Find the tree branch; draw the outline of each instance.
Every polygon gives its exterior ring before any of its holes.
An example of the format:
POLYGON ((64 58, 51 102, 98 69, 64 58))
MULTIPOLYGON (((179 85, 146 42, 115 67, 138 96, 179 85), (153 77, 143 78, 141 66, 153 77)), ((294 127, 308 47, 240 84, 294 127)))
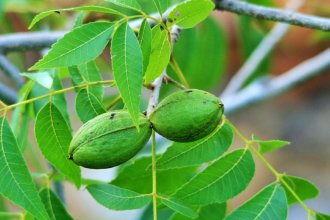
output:
POLYGON ((9 87, 1 83, 0 84, 0 100, 7 104, 13 104, 17 102, 17 96, 18 96, 17 92, 12 89, 9 87))
MULTIPOLYGON (((250 76, 251 76, 270 53, 282 38, 288 33, 290 26, 289 24, 277 23, 272 30, 268 33, 254 50, 253 52, 238 71, 229 82, 223 91, 222 96, 225 96, 236 92, 243 87, 244 84, 250 76)), ((286 8, 292 10, 297 10, 304 2, 304 0, 293 0, 288 3, 286 8)))
POLYGON ((53 44, 67 32, 62 31, 60 32, 38 32, 20 33, 1 35, 0 40, 0 52, 3 53, 18 51, 40 50, 44 48, 50 47, 53 44))
POLYGON ((259 19, 263 19, 268 20, 277 21, 294 25, 299 26, 326 31, 330 31, 330 19, 309 15, 305 15, 300 13, 296 13, 289 10, 278 9, 267 7, 261 6, 254 4, 237 0, 215 0, 216 8, 220 10, 229 11, 238 14, 243 15, 247 15, 259 19))
POLYGON ((278 96, 287 91, 306 81, 323 73, 330 68, 330 48, 329 48, 316 56, 303 62, 292 69, 281 75, 276 77, 270 78, 266 78, 256 81, 246 88, 242 90, 237 93, 222 97, 222 100, 225 106, 225 110, 226 114, 230 114, 243 108, 260 102, 273 97, 278 96))

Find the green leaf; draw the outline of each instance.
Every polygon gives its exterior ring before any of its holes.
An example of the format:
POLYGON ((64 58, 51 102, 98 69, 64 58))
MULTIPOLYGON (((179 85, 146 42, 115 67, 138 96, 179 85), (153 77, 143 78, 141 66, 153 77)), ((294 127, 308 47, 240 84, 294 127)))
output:
POLYGON ((316 212, 316 220, 330 220, 330 215, 318 212, 316 212))
POLYGON ((220 220, 224 218, 226 214, 226 211, 227 207, 226 203, 214 203, 216 204, 212 204, 205 206, 201 207, 198 218, 195 220, 220 220))
MULTIPOLYGON (((26 143, 28 135, 30 118, 28 109, 31 107, 31 103, 27 105, 19 106, 14 109, 11 123, 12 129, 14 133, 17 138, 18 145, 22 152, 23 152, 26 147, 26 143)), ((27 81, 21 89, 18 96, 18 102, 21 102, 29 98, 33 83, 32 81, 27 81)))
MULTIPOLYGON (((131 164, 126 164, 120 171, 117 176, 111 183, 112 184, 120 187, 129 189, 143 194, 151 192, 152 188, 152 174, 151 169, 149 169, 151 162, 151 157, 145 157, 138 159, 131 164)), ((157 170, 157 192, 161 194, 168 195, 172 194, 175 190, 187 182, 196 170, 193 166, 188 168, 169 170, 157 170)))
POLYGON ((150 83, 153 81, 162 74, 162 73, 166 68, 169 62, 171 53, 171 45, 169 41, 167 32, 166 31, 161 29, 159 25, 156 25, 152 30, 151 55, 150 53, 150 55, 147 69, 146 70, 145 77, 146 83, 150 83))
POLYGON ((106 1, 118 6, 129 9, 139 12, 141 12, 141 7, 139 3, 135 0, 106 0, 106 1))
MULTIPOLYGON (((211 91, 211 90, 219 85, 226 71, 228 55, 229 54, 226 33, 216 20, 211 17, 209 17, 195 28, 191 29, 186 29, 181 32, 180 37, 174 46, 173 55, 181 68, 190 86, 194 88, 211 91)), ((168 67, 168 74, 174 78, 177 78, 175 73, 168 67)))
POLYGON ((271 152, 288 145, 290 144, 290 142, 279 140, 271 140, 263 141, 265 140, 260 140, 256 137, 254 136, 252 137, 254 142, 259 143, 257 144, 261 147, 259 149, 260 153, 265 154, 263 153, 271 152))
MULTIPOLYGON (((216 204, 211 204, 206 206, 198 207, 198 217, 196 218, 193 219, 195 220, 223 220, 226 214, 226 203, 214 203, 216 204)), ((189 218, 177 212, 175 213, 174 213, 170 219, 171 220, 191 220, 191 218, 189 218)))
POLYGON ((44 72, 30 73, 23 73, 19 74, 30 79, 34 81, 44 87, 51 90, 53 82, 53 78, 50 76, 48 71, 42 71, 44 72))
POLYGON ((160 170, 164 169, 184 167, 188 166, 197 165, 215 159, 227 151, 231 144, 233 139, 233 133, 230 127, 226 123, 222 127, 218 126, 216 130, 208 136, 202 139, 198 140, 194 142, 182 143, 173 143, 160 158, 157 162, 157 169, 160 170))
POLYGON ((138 209, 143 207, 149 204, 152 198, 148 195, 143 195, 132 191, 109 184, 93 184, 95 185, 90 185, 86 188, 89 192, 97 202, 110 209, 117 210, 123 210, 138 209))
POLYGON ((175 193, 174 197, 179 198, 183 201, 195 205, 205 205, 216 202, 221 203, 237 195, 246 188, 253 177, 255 169, 254 161, 250 152, 246 149, 239 149, 222 157, 210 165, 203 171, 194 177, 184 185, 175 193))
MULTIPOLYGON (((282 178, 299 197, 302 201, 303 200, 314 198, 318 196, 319 192, 318 188, 315 185, 309 181, 305 179, 298 177, 294 176, 284 175, 282 178)), ((286 192, 288 203, 290 205, 297 202, 297 200, 292 195, 285 185, 283 185, 284 188, 286 192)))
POLYGON ((163 10, 162 12, 162 7, 160 3, 160 0, 153 0, 153 2, 157 9, 161 16, 162 14, 163 10))
POLYGON ((185 216, 192 218, 196 218, 198 215, 193 209, 185 205, 185 204, 178 200, 173 198, 161 198, 161 202, 168 207, 173 210, 185 216))
POLYGON ((76 97, 76 111, 79 117, 83 123, 84 123, 93 118, 101 114, 106 112, 106 111, 103 105, 99 99, 89 90, 90 88, 86 89, 81 89, 78 93, 76 97))
POLYGON ((210 0, 189 0, 179 4, 169 13, 167 21, 167 25, 170 27, 176 24, 177 25, 183 28, 191 28, 193 27, 200 22, 207 18, 207 17, 213 10, 215 6, 213 2, 210 0))
POLYGON ((271 184, 263 189, 257 194, 241 206, 235 210, 228 216, 224 219, 229 220, 239 220, 243 219, 245 220, 249 220, 276 219, 282 220, 287 218, 288 207, 287 204, 286 197, 284 189, 280 185, 276 184, 271 184))
POLYGON ((36 15, 30 24, 28 28, 29 29, 33 28, 33 26, 41 20, 49 16, 54 14, 58 14, 63 11, 83 11, 100 12, 112 14, 116 15, 125 16, 125 15, 117 11, 110 8, 99 6, 82 6, 80 7, 69 8, 63 9, 59 9, 51 10, 39 13, 40 14, 36 15))
POLYGON ((140 101, 142 85, 143 58, 140 46, 138 41, 134 32, 126 22, 117 28, 113 38, 111 48, 112 64, 114 77, 119 90, 121 96, 131 116, 133 122, 138 128, 138 121, 140 109, 140 101))
POLYGON ((48 188, 43 188, 39 193, 40 196, 45 206, 48 213, 52 220, 73 220, 73 219, 67 211, 62 203, 55 193, 50 189, 48 188))
POLYGON ((68 150, 72 137, 71 132, 64 118, 61 113, 55 105, 51 103, 48 103, 41 109, 37 116, 35 127, 35 133, 37 141, 42 153, 49 162, 57 169, 61 172, 69 179, 73 181, 78 188, 81 181, 80 172, 80 168, 71 161, 67 159, 68 154, 68 150))
POLYGON ((43 205, 37 191, 21 153, 15 137, 6 119, 0 116, 0 186, 0 194, 1 194, 29 212, 39 219, 49 219, 49 217, 44 206, 43 205))
MULTIPOLYGON (((78 67, 79 71, 85 82, 92 82, 101 81, 103 80, 98 68, 96 65, 97 64, 93 61, 79 65, 78 67)), ((98 99, 102 100, 103 98, 104 92, 103 85, 94 85, 90 87, 89 88, 90 92, 94 94, 98 99)))
POLYGON ((151 43, 152 35, 151 28, 149 23, 145 18, 142 23, 140 29, 138 37, 139 43, 140 43, 143 56, 143 72, 144 74, 146 70, 149 62, 149 59, 151 51, 151 43))
POLYGON ((90 61, 94 59, 100 55, 107 44, 111 35, 113 28, 112 23, 106 22, 92 22, 75 28, 70 32, 66 34, 59 40, 54 44, 48 54, 38 61, 35 65, 30 68, 31 70, 53 68, 64 67, 82 64, 86 62, 90 61))

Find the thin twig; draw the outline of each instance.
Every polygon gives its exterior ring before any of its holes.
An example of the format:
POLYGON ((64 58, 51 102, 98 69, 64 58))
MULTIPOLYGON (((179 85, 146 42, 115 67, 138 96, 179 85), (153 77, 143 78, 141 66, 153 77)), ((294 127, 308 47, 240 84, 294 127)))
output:
POLYGON ((0 70, 4 70, 3 71, 8 77, 12 79, 12 81, 16 84, 17 88, 21 88, 23 85, 23 79, 20 75, 20 71, 12 64, 10 60, 6 59, 8 58, 2 54, 0 54, 0 70))
POLYGON ((221 97, 225 107, 226 114, 230 114, 234 112, 243 108, 262 101, 279 95, 295 87, 303 82, 319 75, 326 72, 325 70, 330 69, 330 48, 329 48, 314 57, 307 60, 288 71, 284 73, 279 76, 271 78, 266 78, 258 80, 251 84, 246 88, 242 90, 237 93, 221 97))
MULTIPOLYGON (((235 92, 242 88, 244 84, 247 80, 256 70, 260 65, 262 61, 266 58, 278 43, 288 32, 290 26, 289 24, 277 23, 274 27, 263 39, 257 47, 234 76, 229 82, 223 92, 221 96, 225 96, 235 92)), ((292 10, 297 10, 303 4, 304 0, 293 0, 288 3, 286 8, 292 10)))
POLYGON ((156 106, 157 106, 160 93, 161 86, 164 78, 166 74, 166 72, 163 72, 161 76, 157 78, 154 82, 151 83, 152 88, 152 92, 149 101, 147 111, 147 116, 149 116, 156 106))
POLYGON ((220 10, 229 11, 241 15, 245 15, 257 18, 258 19, 262 19, 282 22, 298 26, 326 31, 330 31, 330 19, 309 15, 305 15, 300 13, 296 13, 289 10, 278 9, 267 7, 261 6, 243 1, 235 0, 214 0, 216 4, 216 8, 220 10))
POLYGON ((17 103, 0 108, 0 112, 5 112, 9 110, 17 107, 23 105, 34 102, 41 99, 55 96, 56 95, 61 94, 78 89, 79 88, 83 88, 96 85, 111 84, 115 82, 112 80, 105 80, 103 81, 99 81, 89 82, 75 86, 70 87, 59 90, 57 90, 48 94, 43 95, 33 98, 17 103))

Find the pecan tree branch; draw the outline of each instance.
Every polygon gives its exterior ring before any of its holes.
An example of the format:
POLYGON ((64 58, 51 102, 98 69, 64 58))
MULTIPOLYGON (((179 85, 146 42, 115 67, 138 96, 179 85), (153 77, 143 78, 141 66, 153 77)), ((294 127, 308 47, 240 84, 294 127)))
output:
POLYGON ((236 93, 227 96, 223 96, 222 100, 225 106, 226 114, 231 114, 234 112, 246 107, 263 101, 282 94, 287 91, 294 88, 300 84, 312 78, 327 72, 330 68, 330 48, 317 55, 305 61, 288 71, 276 77, 260 79, 251 84, 246 88, 236 93))
POLYGON ((301 14, 303 13, 297 13, 290 10, 286 10, 267 7, 261 6, 254 4, 242 1, 236 0, 214 0, 216 5, 216 9, 221 10, 232 12, 241 15, 245 15, 257 18, 258 19, 262 19, 276 21, 286 23, 293 25, 299 26, 326 31, 330 31, 330 19, 316 16, 301 14))

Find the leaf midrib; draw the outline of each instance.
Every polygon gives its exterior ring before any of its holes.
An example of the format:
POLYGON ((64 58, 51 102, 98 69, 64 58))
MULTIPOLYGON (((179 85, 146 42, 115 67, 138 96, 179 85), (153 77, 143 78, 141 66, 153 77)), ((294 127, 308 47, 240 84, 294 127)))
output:
POLYGON ((263 212, 264 212, 270 203, 274 196, 278 186, 275 186, 273 191, 272 191, 271 195, 263 208, 253 220, 254 220, 258 219, 263 212))

